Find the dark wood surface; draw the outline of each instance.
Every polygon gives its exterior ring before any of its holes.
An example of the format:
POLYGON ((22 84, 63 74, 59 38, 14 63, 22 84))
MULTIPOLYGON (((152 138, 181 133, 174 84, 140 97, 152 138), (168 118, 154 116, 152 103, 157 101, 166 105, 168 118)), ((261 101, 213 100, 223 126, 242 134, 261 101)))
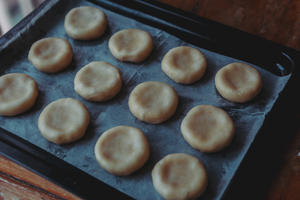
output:
POLYGON ((181 9, 191 12, 204 17, 239 29, 260 36, 264 38, 300 50, 300 0, 160 0, 160 1, 181 9))
MULTIPOLYGON (((160 0, 160 1, 176 7, 239 29, 296 49, 300 50, 300 0, 202 0, 160 0)), ((296 128, 289 132, 283 133, 289 136, 279 151, 274 151, 278 156, 278 161, 273 167, 272 176, 263 189, 262 199, 277 200, 295 200, 300 199, 300 117, 300 113, 292 119, 296 128)), ((51 200, 56 199, 80 199, 70 193, 11 161, 4 157, 0 156, 0 200, 5 199, 47 199, 51 200)), ((257 180, 258 184, 261 181, 257 180)))

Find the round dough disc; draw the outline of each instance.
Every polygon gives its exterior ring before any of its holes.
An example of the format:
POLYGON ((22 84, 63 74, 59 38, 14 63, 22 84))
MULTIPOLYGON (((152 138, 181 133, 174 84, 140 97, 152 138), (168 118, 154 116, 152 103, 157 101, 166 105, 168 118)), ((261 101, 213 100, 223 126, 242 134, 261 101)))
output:
POLYGON ((129 108, 132 114, 136 117, 142 121, 154 124, 162 123, 171 117, 175 113, 178 103, 178 98, 177 94, 174 89, 165 83, 149 81, 150 82, 145 82, 140 84, 134 88, 129 97, 129 108))
POLYGON ((262 82, 261 77, 258 71, 252 67, 246 64, 242 63, 232 63, 227 65, 218 71, 215 77, 215 82, 216 88, 220 94, 222 96, 226 99, 233 102, 242 103, 249 101, 255 97, 260 91, 262 86, 262 82))
POLYGON ((146 59, 149 55, 151 52, 153 48, 153 43, 151 35, 149 33, 142 30, 136 29, 126 29, 118 32, 113 35, 109 40, 109 48, 113 56, 117 59, 121 61, 128 61, 137 63, 142 61, 146 59))
POLYGON ((142 132, 138 129, 133 127, 125 126, 117 126, 106 131, 100 136, 96 144, 94 149, 96 158, 99 163, 104 169, 113 174, 118 175, 128 175, 141 168, 148 159, 150 154, 149 145, 146 138, 142 132))
POLYGON ((28 75, 20 73, 10 73, 12 74, 7 74, 0 77, 0 115, 7 116, 13 116, 22 113, 26 111, 33 106, 35 102, 38 95, 38 88, 35 80, 28 75))
POLYGON ((207 184, 207 174, 204 166, 199 159, 190 155, 181 153, 177 153, 175 154, 170 154, 162 159, 157 163, 152 171, 152 178, 153 184, 158 193, 166 199, 178 199, 182 200, 189 199, 194 199, 200 196, 205 191, 207 184))
POLYGON ((185 140, 194 148, 199 150, 203 152, 216 152, 229 145, 233 137, 234 133, 234 124, 232 120, 228 114, 223 110, 214 106, 208 105, 201 105, 193 108, 189 111, 183 120, 181 124, 181 131, 185 140))
POLYGON ((84 98, 91 101, 104 101, 110 99, 116 95, 120 90, 122 85, 121 74, 119 69, 112 65, 108 63, 104 62, 91 62, 80 70, 77 73, 74 80, 74 88, 77 93, 84 98))
POLYGON ((29 53, 28 58, 31 62, 36 68, 37 69, 43 72, 50 73, 54 73, 60 71, 64 69, 71 63, 72 59, 72 48, 70 44, 66 40, 59 38, 45 38, 35 42, 31 47, 29 53))
POLYGON ((178 83, 186 84, 190 84, 195 82, 201 79, 205 72, 206 68, 206 59, 204 55, 197 49, 191 47, 185 46, 181 46, 172 49, 165 55, 163 59, 161 64, 162 70, 167 76, 173 80, 178 83))
POLYGON ((63 144, 70 143, 79 139, 84 135, 89 122, 90 117, 88 112, 85 106, 79 101, 75 99, 69 98, 63 98, 53 102, 46 106, 39 116, 38 123, 38 127, 42 135, 48 140, 57 144, 63 144))
POLYGON ((84 6, 80 7, 74 8, 73 9, 69 11, 65 18, 64 25, 66 33, 71 37, 75 39, 82 40, 89 40, 97 38, 104 34, 105 30, 107 26, 107 20, 105 15, 103 11, 97 8, 88 6, 84 6))

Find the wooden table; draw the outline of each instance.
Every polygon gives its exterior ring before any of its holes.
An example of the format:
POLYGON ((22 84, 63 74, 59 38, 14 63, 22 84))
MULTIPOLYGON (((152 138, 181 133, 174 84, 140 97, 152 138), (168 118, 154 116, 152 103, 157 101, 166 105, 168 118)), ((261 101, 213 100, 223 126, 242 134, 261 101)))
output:
MULTIPOLYGON (((245 0, 160 0, 160 1, 207 18, 223 23, 287 46, 300 50, 300 0, 253 0, 249 1, 245 0)), ((288 129, 286 133, 289 137, 281 136, 285 139, 275 151, 267 150, 263 152, 274 153, 277 161, 269 170, 262 171, 262 177, 254 181, 249 178, 249 187, 257 188, 252 192, 259 192, 262 199, 279 200, 293 200, 300 199, 300 117, 300 113, 297 109, 297 115, 293 117, 291 124, 294 128, 288 129), (265 186, 258 188, 254 186, 262 182, 265 186), (264 177, 264 173, 269 175, 264 177)), ((0 200, 5 199, 79 199, 70 193, 13 162, 4 157, 0 156, 0 200)), ((251 196, 251 192, 245 195, 245 198, 251 196)), ((253 171, 254 174, 259 171, 253 171)))

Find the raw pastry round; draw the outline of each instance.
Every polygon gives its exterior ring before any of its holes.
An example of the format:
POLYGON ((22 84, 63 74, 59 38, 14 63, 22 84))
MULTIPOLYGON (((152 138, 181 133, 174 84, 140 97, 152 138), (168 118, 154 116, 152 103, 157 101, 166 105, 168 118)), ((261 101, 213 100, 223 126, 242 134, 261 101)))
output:
POLYGON ((260 91, 262 87, 262 82, 261 77, 258 71, 252 67, 246 64, 242 63, 232 63, 227 65, 218 71, 215 77, 215 82, 216 88, 220 94, 222 96, 226 99, 233 102, 242 103, 246 102, 254 98, 260 91))
POLYGON ((158 193, 166 199, 174 200, 175 199, 181 200, 190 199, 194 199, 200 196, 205 191, 207 184, 207 174, 204 166, 199 159, 193 156, 187 154, 179 153, 174 154, 170 154, 166 156, 157 163, 152 171, 152 178, 153 184, 158 193))
POLYGON ((151 35, 147 32, 142 30, 136 29, 126 29, 118 32, 113 35, 109 40, 109 48, 114 57, 121 61, 128 61, 137 63, 142 61, 146 59, 149 55, 151 52, 153 48, 153 43, 151 35))
POLYGON ((46 106, 39 116, 38 123, 38 127, 42 135, 48 140, 55 143, 59 144, 63 144, 70 143, 79 139, 84 135, 87 127, 89 123, 90 117, 88 112, 85 106, 79 101, 75 99, 69 98, 63 98, 53 102, 46 106))
POLYGON ((49 37, 51 38, 46 38, 36 41, 31 47, 29 53, 28 58, 37 69, 43 72, 50 73, 54 73, 60 71, 64 69, 71 63, 72 59, 72 48, 70 44, 66 40, 59 38, 53 38, 49 37))
POLYGON ((171 117, 175 113, 178 103, 178 97, 176 92, 173 88, 168 85, 164 83, 158 82, 151 81, 147 82, 144 82, 135 87, 131 93, 129 97, 129 108, 132 114, 136 117, 142 121, 154 124, 162 123, 171 117))
POLYGON ((189 111, 183 120, 181 124, 181 131, 185 140, 194 148, 199 150, 203 152, 216 152, 229 145, 233 137, 234 133, 234 124, 232 120, 228 114, 223 110, 214 106, 208 105, 201 105, 193 108, 189 111))
POLYGON ((121 74, 119 69, 112 65, 108 63, 104 62, 91 62, 80 70, 77 73, 74 80, 74 88, 76 92, 84 98, 91 101, 104 101, 110 99, 116 95, 120 91, 122 84, 121 74))
POLYGON ((20 73, 10 73, 0 77, 0 115, 7 116, 13 116, 22 113, 26 111, 33 106, 35 102, 38 95, 38 88, 35 80, 28 75, 20 73))
POLYGON ((186 84, 190 84, 195 82, 201 79, 204 74, 206 70, 206 59, 204 55, 197 49, 191 47, 185 46, 181 46, 172 49, 165 55, 163 59, 161 64, 162 70, 167 76, 173 80, 178 83, 186 84))
POLYGON ((105 15, 103 11, 97 8, 89 6, 84 6, 80 7, 74 8, 73 9, 69 11, 65 18, 64 25, 66 33, 71 37, 75 39, 82 40, 89 40, 97 38, 104 34, 105 30, 107 26, 107 20, 105 15))
POLYGON ((143 133, 138 129, 133 127, 127 126, 117 126, 106 131, 100 136, 96 144, 94 149, 96 158, 99 163, 104 169, 113 174, 118 175, 128 175, 132 173, 142 167, 148 159, 150 154, 149 145, 147 140, 143 133))

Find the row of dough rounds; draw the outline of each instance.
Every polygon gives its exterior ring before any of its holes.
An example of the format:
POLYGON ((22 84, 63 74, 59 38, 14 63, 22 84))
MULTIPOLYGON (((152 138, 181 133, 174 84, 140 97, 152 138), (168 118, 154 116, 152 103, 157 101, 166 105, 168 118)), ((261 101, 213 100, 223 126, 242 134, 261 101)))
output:
MULTIPOLYGON (((96 144, 94 149, 97 160, 102 167, 113 174, 122 176, 130 174, 142 167, 148 159, 150 154, 149 145, 145 136, 142 131, 136 128, 127 126, 118 126, 108 130, 101 135, 96 144)), ((205 168, 201 161, 197 158, 190 155, 176 153, 178 154, 169 154, 159 161, 154 167, 152 171, 152 178, 155 189, 166 199, 188 199, 200 196, 206 188, 207 182, 207 176, 205 168)))
MULTIPOLYGON (((101 135, 95 146, 95 156, 100 165, 109 172, 118 175, 128 175, 142 167, 149 158, 150 151, 148 142, 142 131, 133 127, 119 126, 108 130, 101 135)), ((166 199, 188 199, 200 196, 206 188, 207 178, 205 167, 198 158, 185 154, 169 154, 156 164, 152 172, 153 183, 156 190, 166 199)), ((222 109, 209 105, 199 105, 190 110, 184 118, 181 124, 181 131, 184 138, 192 147, 203 152, 213 152, 218 151, 230 144, 234 134, 234 124, 229 115, 222 109)), ((79 139, 83 136, 89 123, 90 118, 88 110, 80 101, 70 98, 63 98, 49 104, 41 113, 37 124, 41 133, 48 140, 58 144, 70 143, 79 139)), ((131 113, 139 119, 146 122, 154 124, 162 123, 168 119, 175 113, 178 103, 178 96, 175 90, 165 83, 151 81, 138 84, 130 94, 128 103, 131 113)), ((105 101, 110 99, 118 93, 122 86, 121 72, 117 67, 105 62, 92 62, 78 71, 74 79, 74 89, 81 96, 90 101, 105 101)), ((216 88, 222 96, 228 100, 241 103, 251 100, 259 93, 262 84, 259 73, 251 66, 241 63, 232 63, 219 70, 215 77, 216 88)), ((29 76, 24 74, 12 73, 0 77, 0 115, 13 116, 24 112, 33 106, 38 94, 37 83, 29 76)), ((184 46, 171 49, 164 57, 161 64, 163 73, 176 82, 183 84, 191 84, 201 79, 206 71, 206 57, 197 49, 184 46)), ((54 73, 65 69, 70 63, 72 59, 72 47, 66 40, 58 38, 45 38, 34 43, 29 52, 28 58, 37 69, 43 72, 54 73)), ((109 40, 109 48, 113 56, 121 61, 140 62, 146 59, 153 49, 153 42, 150 34, 144 31, 136 29, 127 29, 115 33, 109 40)), ((70 10, 65 19, 65 30, 70 37, 81 40, 95 39, 104 33, 107 25, 106 17, 103 11, 92 7, 80 7, 70 10)))

